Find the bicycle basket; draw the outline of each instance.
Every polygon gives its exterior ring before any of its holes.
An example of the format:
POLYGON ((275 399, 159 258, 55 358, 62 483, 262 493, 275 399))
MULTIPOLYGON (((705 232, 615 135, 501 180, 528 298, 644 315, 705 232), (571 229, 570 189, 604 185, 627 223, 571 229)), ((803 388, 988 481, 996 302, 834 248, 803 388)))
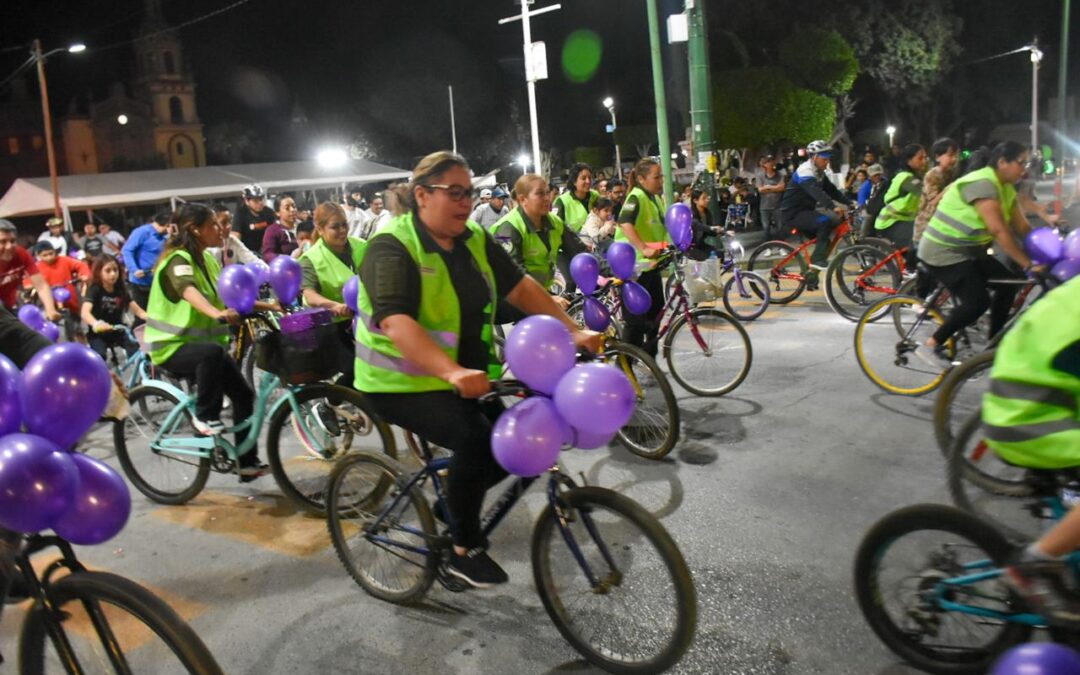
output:
POLYGON ((280 331, 268 330, 260 331, 256 339, 256 364, 260 369, 278 375, 286 384, 304 384, 327 379, 335 375, 338 371, 336 355, 341 348, 338 325, 331 323, 329 310, 321 309, 311 309, 284 316, 279 321, 280 331))
POLYGON ((685 287, 688 293, 691 305, 695 305, 705 302, 712 302, 717 300, 721 292, 719 282, 719 267, 717 259, 713 258, 705 261, 693 261, 685 258, 681 267, 685 281, 685 287))

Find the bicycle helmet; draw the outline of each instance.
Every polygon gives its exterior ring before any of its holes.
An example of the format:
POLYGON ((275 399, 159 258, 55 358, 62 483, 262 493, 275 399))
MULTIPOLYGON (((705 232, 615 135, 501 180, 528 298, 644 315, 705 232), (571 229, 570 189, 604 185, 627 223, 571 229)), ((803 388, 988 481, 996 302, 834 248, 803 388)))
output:
POLYGON ((249 184, 243 188, 242 195, 244 199, 254 199, 265 198, 264 190, 257 184, 249 184))
POLYGON ((806 148, 807 153, 812 156, 817 154, 831 152, 832 148, 826 141, 820 140, 815 140, 808 144, 806 148))

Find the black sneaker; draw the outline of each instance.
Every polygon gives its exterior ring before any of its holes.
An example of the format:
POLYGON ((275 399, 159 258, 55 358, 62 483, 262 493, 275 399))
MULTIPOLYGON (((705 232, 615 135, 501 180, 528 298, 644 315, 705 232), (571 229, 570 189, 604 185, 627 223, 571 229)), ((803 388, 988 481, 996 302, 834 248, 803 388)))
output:
POLYGON ((239 479, 241 483, 246 483, 251 482, 260 478, 268 473, 270 468, 266 463, 257 463, 252 465, 239 467, 239 479))
POLYGON ((476 588, 487 588, 508 582, 508 576, 504 570, 488 556, 485 550, 478 548, 469 551, 461 557, 455 552, 451 552, 451 557, 447 570, 450 574, 462 580, 476 588))
POLYGON ((1006 583, 1022 597, 1032 610, 1042 615, 1050 626, 1073 629, 1080 629, 1080 599, 1075 591, 1067 588, 1065 580, 1066 568, 1061 560, 1022 560, 1006 567, 1003 575, 1006 583))
POLYGON ((811 291, 816 291, 819 287, 819 272, 816 268, 812 267, 804 276, 806 290, 811 291))
POLYGON ((320 402, 315 405, 316 418, 321 427, 331 436, 338 436, 341 432, 336 410, 329 404, 325 402, 320 402))

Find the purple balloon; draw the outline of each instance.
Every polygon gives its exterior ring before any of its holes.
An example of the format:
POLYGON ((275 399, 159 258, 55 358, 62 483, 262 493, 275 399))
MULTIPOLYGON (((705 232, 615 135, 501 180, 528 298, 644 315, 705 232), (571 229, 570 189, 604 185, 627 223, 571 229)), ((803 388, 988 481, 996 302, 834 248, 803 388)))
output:
POLYGON ((347 280, 344 285, 342 290, 343 294, 344 302, 354 313, 358 313, 359 276, 354 275, 347 280))
POLYGON ((597 363, 578 364, 558 382, 554 395, 554 401, 557 409, 564 419, 575 429, 587 430, 591 433, 614 433, 632 417, 636 401, 635 393, 625 374, 613 366, 597 363))
POLYGON ((1066 258, 1076 258, 1080 259, 1080 229, 1076 229, 1069 233, 1064 240, 1064 254, 1066 258))
POLYGON ((83 454, 73 453, 71 457, 78 471, 79 481, 72 506, 52 524, 52 530, 71 543, 81 545, 94 545, 109 540, 122 530, 128 520, 131 509, 131 499, 129 489, 123 478, 114 470, 104 463, 83 454))
POLYGON ((79 484, 79 475, 71 455, 61 450, 49 440, 36 435, 13 433, 0 439, 0 525, 18 532, 36 532, 48 528, 71 507, 79 484))
POLYGON ((1034 264, 1052 265, 1062 259, 1064 255, 1064 243, 1059 235, 1052 228, 1034 228, 1025 238, 1025 247, 1034 264))
POLYGON ((1051 270, 1051 274, 1059 281, 1063 283, 1079 275, 1080 275, 1080 258, 1066 258, 1056 263, 1051 270))
POLYGON ((255 275, 256 281, 259 287, 268 282, 270 277, 270 267, 263 260, 256 260, 245 264, 245 267, 251 271, 255 275))
POLYGON ((627 281, 622 286, 622 302, 624 307, 631 313, 637 315, 645 314, 650 309, 652 302, 651 297, 646 289, 639 284, 633 281, 627 281))
POLYGON ((38 332, 52 342, 57 342, 60 336, 60 327, 55 323, 46 321, 45 323, 38 332))
POLYGON ((24 305, 18 309, 18 317, 25 325, 38 332, 47 320, 41 310, 36 305, 24 305))
POLYGON ((556 318, 545 315, 535 315, 526 318, 515 325, 507 338, 504 348, 506 360, 515 377, 521 380, 533 390, 550 395, 564 374, 573 368, 576 361, 576 349, 570 331, 556 318))
POLYGON ((71 298, 71 291, 66 287, 59 287, 52 290, 53 299, 58 303, 61 304, 67 303, 71 298))
POLYGON ((606 258, 615 277, 623 280, 627 280, 633 276, 636 259, 636 249, 630 244, 625 242, 617 241, 611 244, 606 254, 606 258))
POLYGON ((84 345, 73 343, 64 343, 47 347, 36 354, 27 364, 24 370, 20 401, 23 420, 29 432, 47 438, 62 449, 67 449, 74 445, 101 416, 108 402, 112 384, 108 368, 100 356, 84 345))
POLYGON ((299 294, 302 277, 302 271, 299 263, 289 256, 279 255, 270 263, 270 284, 279 300, 285 304, 292 304, 299 294))
POLYGON ((255 274, 244 266, 239 264, 229 264, 222 270, 217 281, 217 290, 224 305, 242 314, 247 314, 251 313, 257 300, 259 287, 255 274))
POLYGON ((1061 644, 1040 642, 1019 645, 1008 650, 995 662, 991 675, 1080 675, 1080 654, 1061 644))
POLYGON ((492 434, 492 452, 497 462, 509 473, 520 476, 537 476, 552 467, 557 461, 560 449, 567 439, 569 430, 551 401, 542 397, 531 397, 503 412, 495 423, 492 434))
POLYGON ((13 433, 18 432, 21 426, 21 413, 19 403, 19 394, 22 378, 21 374, 12 361, 0 353, 0 437, 13 433))
POLYGON ((570 262, 570 272, 572 278, 584 295, 589 295, 596 291, 599 272, 599 261, 591 253, 578 253, 570 262))
POLYGON ((692 230, 691 225, 693 217, 689 206, 680 202, 668 207, 665 218, 665 224, 672 241, 680 250, 685 251, 692 241, 692 230))
POLYGON ((594 298, 586 296, 584 300, 583 310, 584 322, 589 329, 599 332, 603 332, 607 330, 610 324, 610 313, 606 306, 602 303, 594 298))
POLYGON ((572 446, 579 449, 594 449, 607 446, 615 436, 617 432, 601 433, 586 429, 579 429, 573 428, 574 437, 571 443, 572 446))

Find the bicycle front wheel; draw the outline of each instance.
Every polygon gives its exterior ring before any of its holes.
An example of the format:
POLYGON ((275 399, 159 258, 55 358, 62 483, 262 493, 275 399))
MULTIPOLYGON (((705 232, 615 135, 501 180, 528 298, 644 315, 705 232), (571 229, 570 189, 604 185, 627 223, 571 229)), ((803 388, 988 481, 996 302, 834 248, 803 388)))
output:
POLYGON ((749 336, 741 324, 729 315, 719 310, 711 308, 696 308, 689 313, 689 321, 685 315, 676 320, 665 339, 663 347, 666 360, 673 378, 686 390, 700 396, 717 396, 729 393, 741 384, 749 372, 752 361, 752 344, 749 336))
POLYGON ((630 381, 636 395, 636 403, 633 416, 617 433, 617 438, 633 453, 648 459, 660 459, 667 455, 678 441, 680 421, 678 405, 669 381, 656 363, 644 350, 625 343, 610 343, 600 358, 620 369, 630 381))
POLYGON ((726 310, 741 321, 751 321, 759 317, 768 309, 771 295, 768 284, 764 278, 757 273, 749 272, 739 272, 729 277, 723 288, 723 303, 726 310))
POLYGON ((375 415, 365 397, 355 390, 331 384, 315 384, 293 390, 275 411, 269 423, 267 439, 267 457, 276 481, 284 494, 308 512, 320 515, 325 513, 327 491, 331 472, 339 459, 350 452, 368 452, 395 456, 395 443, 391 429, 375 415))
POLYGON ((764 242, 753 251, 747 263, 748 271, 756 272, 769 281, 770 287, 770 301, 779 304, 787 304, 801 295, 806 285, 805 278, 808 268, 805 258, 789 243, 777 240, 764 242))
POLYGON ((30 610, 23 625, 20 646, 20 671, 25 674, 77 672, 84 673, 141 673, 219 675, 222 671, 209 650, 190 626, 168 605, 149 591, 128 579, 104 572, 78 572, 62 578, 49 586, 49 593, 57 611, 53 611, 39 603, 30 610), (47 649, 47 638, 53 648, 47 649))
POLYGON ((897 293, 902 280, 898 265, 893 261, 886 261, 887 254, 876 247, 867 245, 857 245, 840 252, 832 259, 826 272, 825 294, 830 307, 840 315, 853 322, 857 321, 868 306, 881 298, 897 293))
POLYGON ((539 516, 532 536, 531 553, 535 586, 549 615, 562 636, 590 662, 612 673, 658 673, 676 665, 691 643, 696 629, 697 610, 694 584, 680 550, 660 522, 637 503, 613 491, 597 487, 581 487, 560 493, 560 514, 549 504, 539 516))
MULTIPOLYGON (((887 297, 869 306, 857 324, 854 339, 855 354, 860 367, 873 383, 888 393, 911 396, 923 395, 935 389, 944 378, 948 368, 935 363, 924 362, 915 353, 943 322, 942 315, 935 309, 923 306, 918 298, 897 295, 887 297), (875 322, 884 313, 892 313, 894 321, 875 322), (898 337, 895 325, 905 325, 905 331, 898 337)), ((950 358, 955 355, 953 340, 947 343, 946 353, 950 358)))
POLYGON ((995 352, 991 350, 977 355, 964 361, 948 373, 936 396, 933 414, 933 425, 935 438, 943 454, 948 455, 949 449, 953 442, 959 425, 980 407, 983 394, 989 389, 989 378, 995 352))

